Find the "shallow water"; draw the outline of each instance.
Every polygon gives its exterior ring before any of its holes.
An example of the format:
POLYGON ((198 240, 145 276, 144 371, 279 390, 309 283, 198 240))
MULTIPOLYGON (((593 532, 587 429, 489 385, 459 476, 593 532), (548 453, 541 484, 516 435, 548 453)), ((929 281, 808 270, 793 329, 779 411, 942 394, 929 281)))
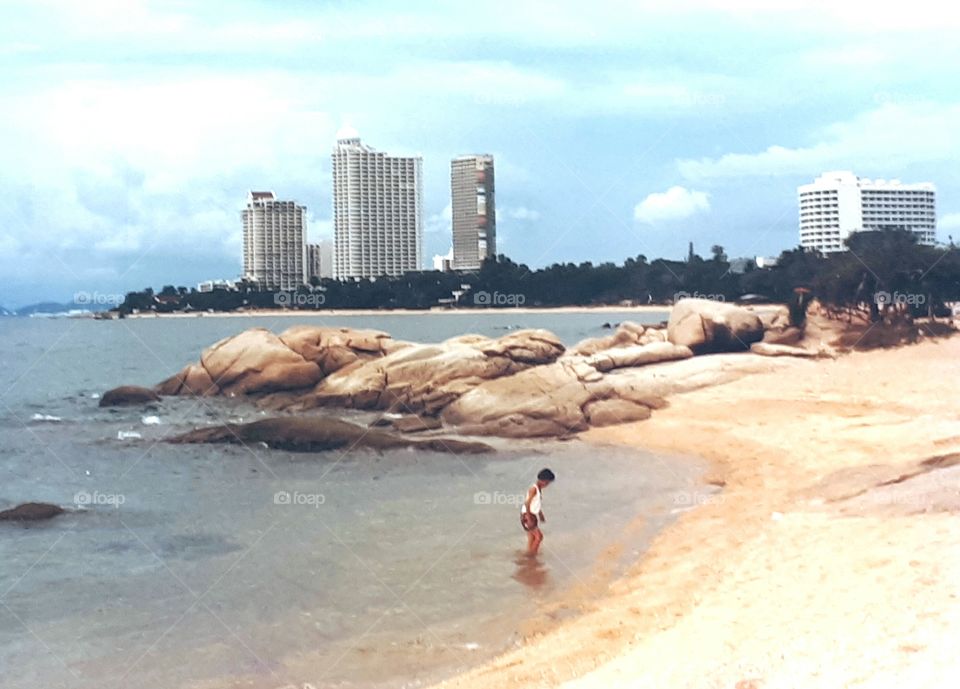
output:
MULTIPOLYGON (((571 586, 596 585, 634 558, 696 486, 700 465, 621 448, 595 448, 576 441, 501 443, 497 455, 463 457, 421 452, 293 454, 251 446, 185 446, 160 443, 168 434, 206 423, 254 418, 260 414, 247 404, 220 400, 167 399, 153 409, 100 410, 94 395, 120 383, 152 383, 197 357, 200 347, 252 324, 247 318, 110 322, 16 320, 0 325, 0 450, 0 506, 38 499, 78 509, 45 525, 0 527, 0 684, 19 688, 243 686, 411 686, 476 663, 514 642, 526 619, 548 608, 554 617, 570 614, 561 603, 571 586), (546 544, 538 561, 519 556, 526 538, 519 526, 519 501, 536 472, 548 464, 559 478, 544 494, 546 544), (118 440, 119 432, 137 433, 142 437, 118 440)), ((439 340, 464 329, 435 315, 407 318, 401 337, 439 340)), ((550 316, 569 341, 603 333, 573 316, 550 316)), ((491 334, 511 324, 490 320, 477 330, 491 334)))

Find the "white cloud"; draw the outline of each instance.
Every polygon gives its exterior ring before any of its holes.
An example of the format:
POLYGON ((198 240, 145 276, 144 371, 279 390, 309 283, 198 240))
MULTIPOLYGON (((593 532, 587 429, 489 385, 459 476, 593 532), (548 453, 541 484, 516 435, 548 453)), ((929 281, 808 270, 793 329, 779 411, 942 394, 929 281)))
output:
POLYGON ((452 233, 452 207, 449 202, 441 212, 427 216, 424 226, 424 232, 427 234, 433 234, 444 233, 448 235, 452 233))
POLYGON ((663 221, 683 219, 710 209, 709 196, 706 192, 689 190, 681 186, 674 186, 664 192, 650 193, 646 198, 635 206, 634 213, 635 220, 649 224, 653 224, 663 221))
POLYGON ((540 212, 525 206, 518 206, 503 209, 503 213, 505 213, 508 218, 523 221, 537 221, 540 217, 540 212))
POLYGON ((944 215, 939 218, 937 225, 939 230, 953 230, 960 229, 960 212, 955 213, 949 213, 944 215))
POLYGON ((846 122, 835 123, 814 133, 813 137, 817 142, 807 146, 789 147, 773 144, 760 153, 728 153, 718 158, 686 159, 678 161, 679 170, 686 179, 697 180, 759 176, 812 176, 829 169, 867 169, 890 170, 891 177, 908 164, 955 161, 960 155, 960 130, 954 125, 960 118, 960 104, 942 105, 919 101, 910 103, 889 103, 846 122))

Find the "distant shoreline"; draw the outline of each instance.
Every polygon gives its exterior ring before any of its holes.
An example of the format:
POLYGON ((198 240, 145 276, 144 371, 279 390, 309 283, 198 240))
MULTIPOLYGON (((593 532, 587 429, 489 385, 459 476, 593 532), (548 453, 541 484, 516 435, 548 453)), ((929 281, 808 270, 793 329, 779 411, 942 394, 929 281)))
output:
POLYGON ((417 316, 458 314, 473 315, 482 313, 499 314, 574 313, 668 313, 673 307, 669 305, 642 305, 640 306, 574 306, 552 307, 520 307, 416 310, 412 309, 318 309, 314 310, 266 309, 214 312, 188 312, 160 313, 152 312, 126 315, 125 318, 196 318, 223 317, 246 318, 258 317, 349 316, 377 316, 388 315, 417 316))

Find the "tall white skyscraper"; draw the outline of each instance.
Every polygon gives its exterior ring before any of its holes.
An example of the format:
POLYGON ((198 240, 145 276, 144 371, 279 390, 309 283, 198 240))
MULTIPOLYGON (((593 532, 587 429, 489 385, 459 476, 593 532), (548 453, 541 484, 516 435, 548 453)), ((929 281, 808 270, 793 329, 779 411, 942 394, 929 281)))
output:
POLYGON ((334 243, 334 277, 340 279, 395 276, 422 269, 423 200, 422 158, 391 156, 363 144, 355 132, 341 132, 332 154, 334 243))
POLYGON ((485 258, 496 255, 496 220, 494 166, 493 155, 467 155, 453 159, 451 166, 451 190, 453 270, 478 270, 485 258))
POLYGON ((936 223, 935 188, 932 183, 903 184, 898 180, 872 180, 857 177, 852 171, 825 172, 812 183, 800 186, 798 192, 800 215, 800 242, 802 247, 814 249, 827 253, 846 250, 845 240, 856 231, 890 228, 901 228, 915 233, 920 244, 935 244, 936 223))
POLYGON ((243 273, 245 278, 256 281, 262 290, 294 290, 306 283, 305 241, 306 209, 292 201, 278 201, 274 192, 252 191, 248 195, 247 207, 243 210, 243 273))

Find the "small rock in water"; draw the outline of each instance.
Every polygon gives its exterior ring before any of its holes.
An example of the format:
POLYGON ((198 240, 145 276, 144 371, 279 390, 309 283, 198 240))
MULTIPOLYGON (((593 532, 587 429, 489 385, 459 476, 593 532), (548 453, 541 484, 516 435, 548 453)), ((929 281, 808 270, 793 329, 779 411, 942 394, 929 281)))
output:
POLYGON ((31 421, 44 422, 59 422, 62 420, 61 417, 51 415, 36 413, 31 416, 31 421))
POLYGON ((120 430, 122 431, 118 431, 117 438, 119 440, 125 440, 142 439, 142 435, 138 432, 134 431, 124 431, 120 430))
POLYGON ((153 415, 148 415, 141 418, 141 422, 145 425, 160 425, 161 421, 159 416, 153 415))
POLYGON ((31 502, 18 505, 10 509, 0 511, 0 521, 39 521, 53 518, 54 517, 62 514, 66 511, 59 506, 47 503, 41 503, 31 502))
POLYGON ((100 394, 98 393, 91 393, 90 396, 93 399, 98 399, 100 398, 100 394))

